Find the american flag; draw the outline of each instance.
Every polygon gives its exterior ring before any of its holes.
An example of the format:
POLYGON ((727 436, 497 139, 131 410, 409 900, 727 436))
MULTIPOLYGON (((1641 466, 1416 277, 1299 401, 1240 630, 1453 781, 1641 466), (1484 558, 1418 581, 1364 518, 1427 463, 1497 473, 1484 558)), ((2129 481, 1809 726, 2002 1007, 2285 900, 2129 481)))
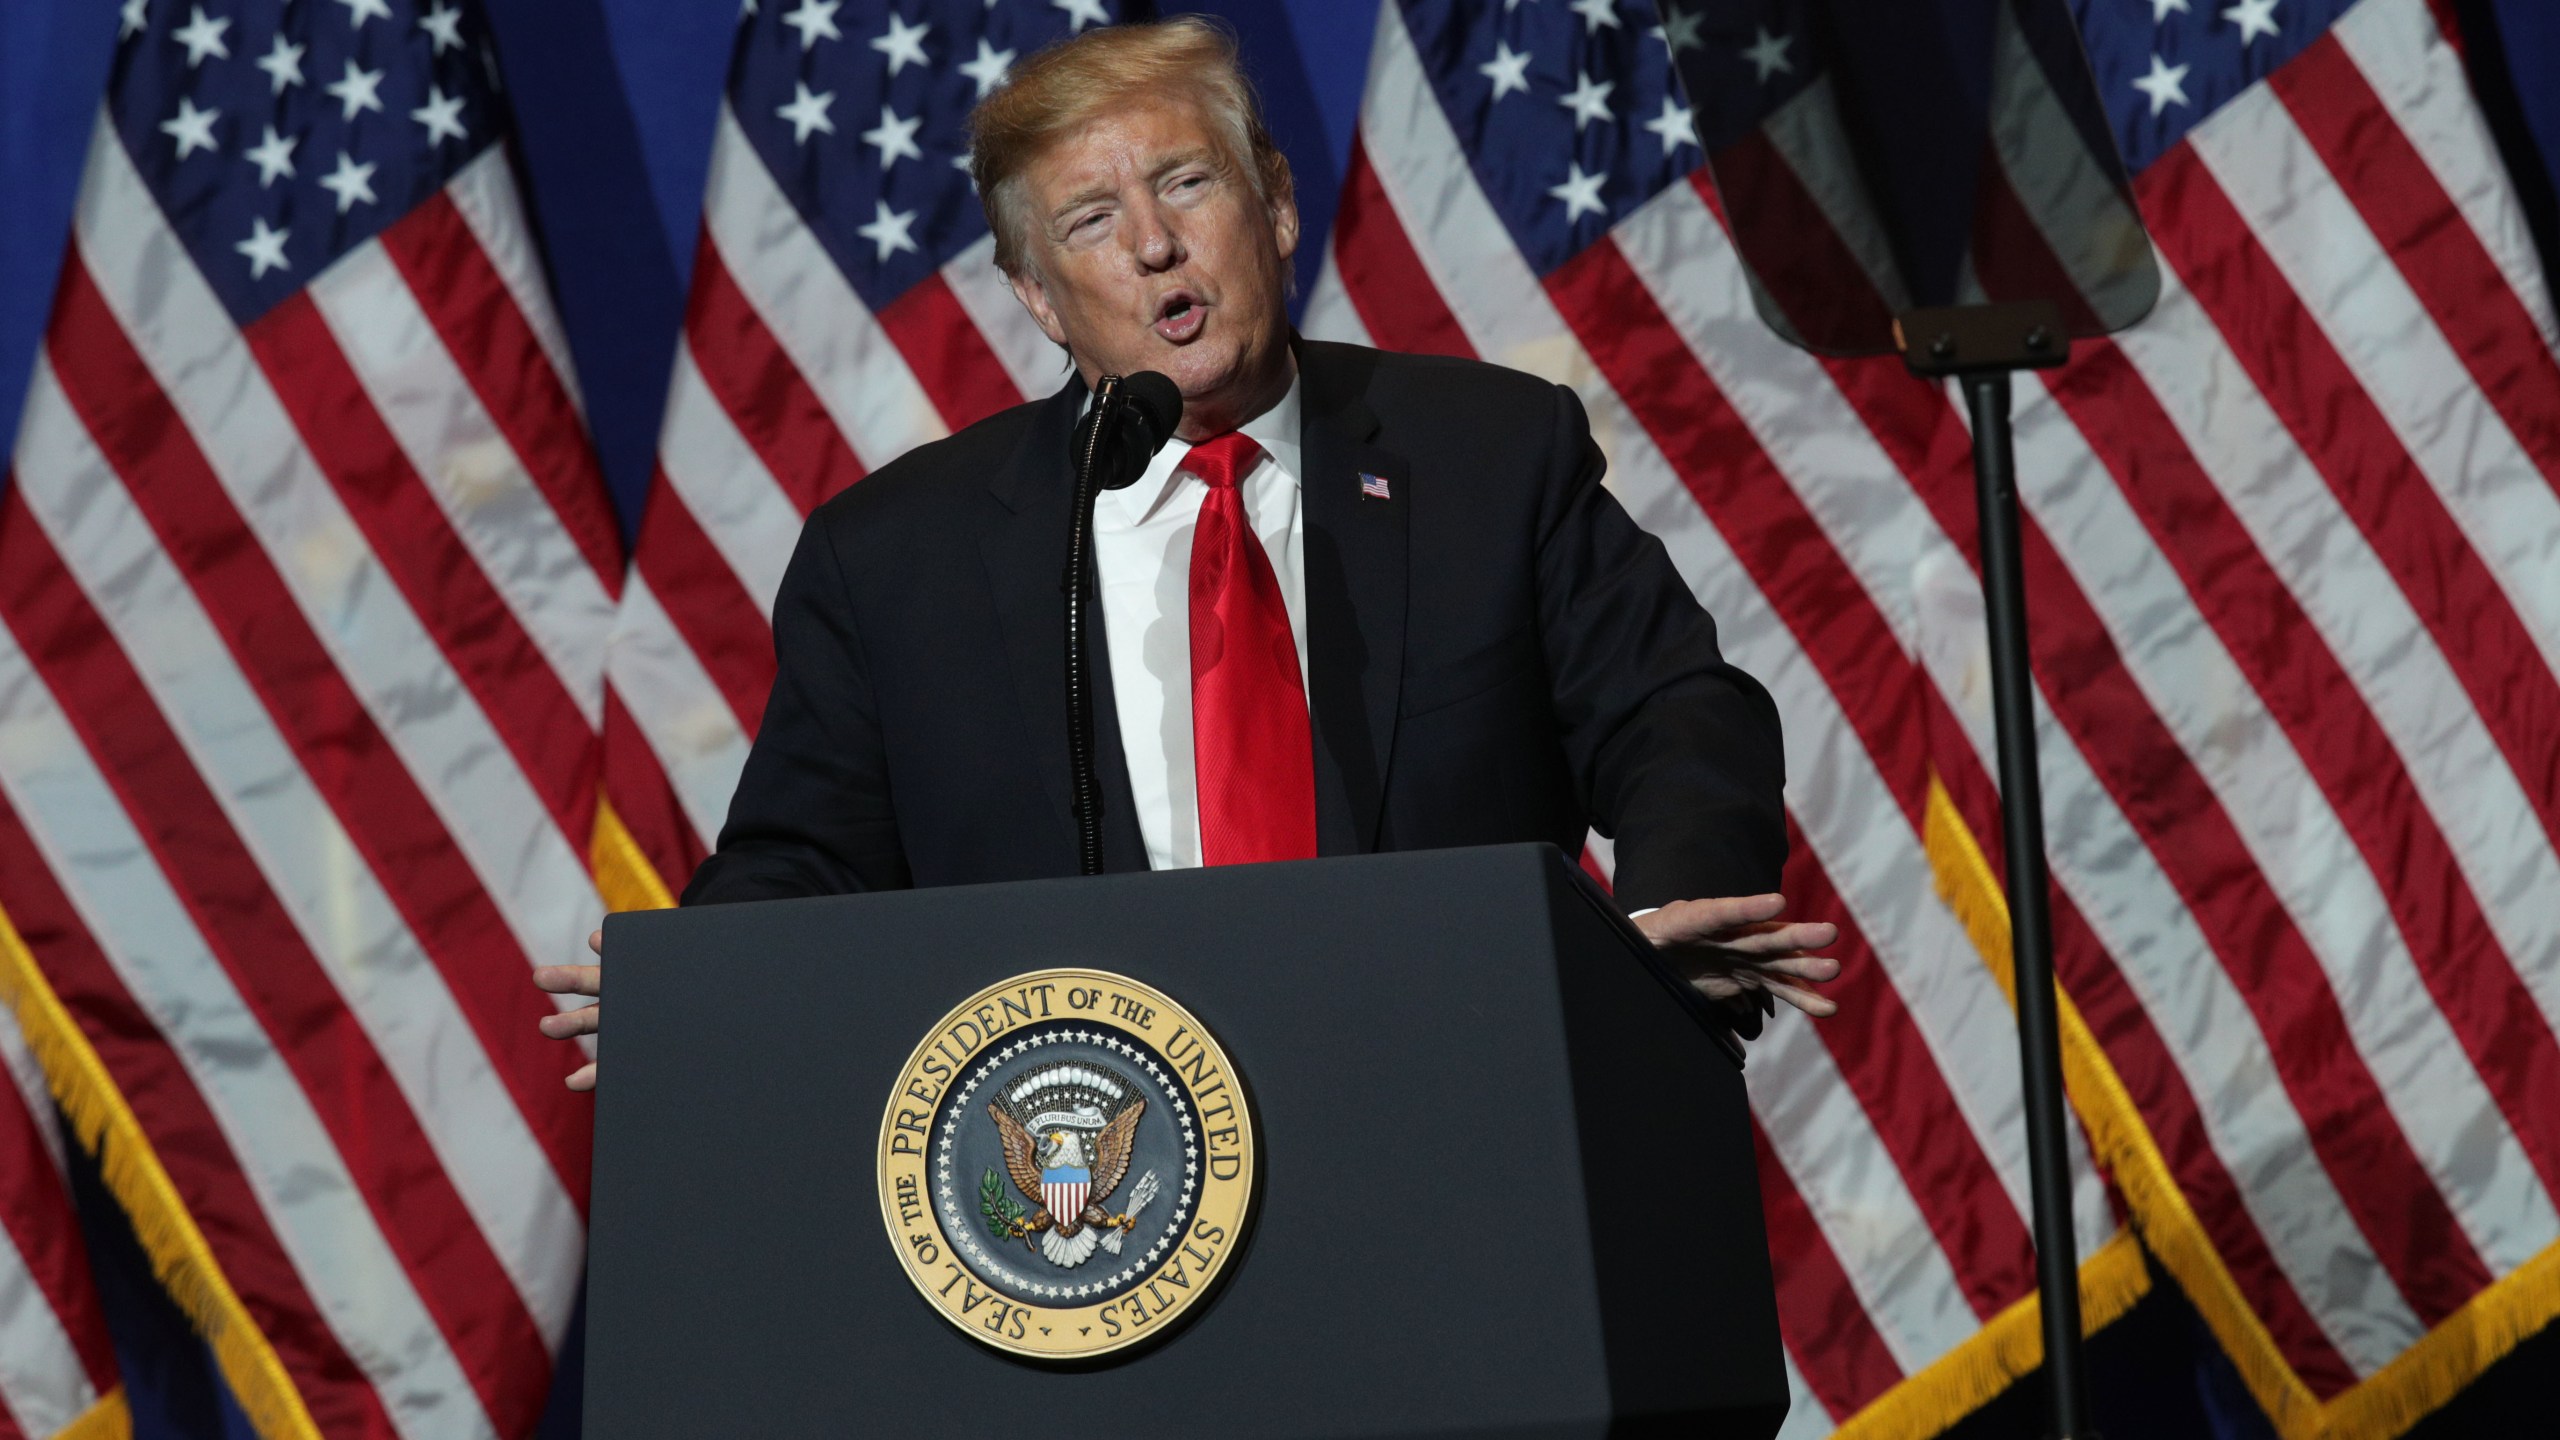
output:
POLYGON ((770 605, 804 517, 820 502, 905 451, 1013 404, 1054 393, 1067 376, 1063 355, 1038 332, 991 263, 993 245, 966 168, 965 115, 1031 51, 1116 16, 1105 0, 947 0, 918 4, 748 0, 719 117, 692 285, 650 492, 610 661, 606 788, 613 816, 657 873, 680 885, 718 832, 773 678, 770 605))
POLYGON ((552 1003, 529 987, 528 966, 572 957, 604 906, 589 872, 606 646, 621 584, 622 549, 510 170, 499 78, 477 10, 456 0, 128 0, 58 289, 0 513, 0 970, 50 1082, 172 1291, 206 1335, 234 1393, 267 1436, 525 1435, 537 1419, 581 1275, 591 1113, 533 1023, 552 1003))
MULTIPOLYGON (((2075 1210, 2093 1321, 2120 1311, 2144 1285, 2087 1151, 2286 1436, 2395 1434, 2560 1308, 2560 1113, 2560 376, 2550 298, 2440 11, 2425 0, 2078 0, 2096 81, 2167 273, 2155 314, 2019 390, 2018 455, 2075 1133, 2075 1210)), ((1390 0, 1383 8, 1349 181, 1306 328, 1336 338, 1484 356, 1577 386, 1602 433, 1617 494, 1671 548, 1738 659, 1776 693, 1789 731, 1792 899, 1844 928, 1838 1019, 1771 1027, 1748 1070, 1795 1403, 1785 1434, 1927 1434, 2037 1359, 2004 914, 1997 895, 1997 811, 1967 430, 1949 396, 1887 361, 1820 361, 1780 343, 1756 316, 1699 145, 1793 183, 1809 247, 1859 248, 1823 220, 1845 212, 1800 143, 1828 101, 1802 5, 1697 1, 1488 4, 1390 0), (1669 80, 1672 54, 1708 83, 1687 99, 1669 80)))

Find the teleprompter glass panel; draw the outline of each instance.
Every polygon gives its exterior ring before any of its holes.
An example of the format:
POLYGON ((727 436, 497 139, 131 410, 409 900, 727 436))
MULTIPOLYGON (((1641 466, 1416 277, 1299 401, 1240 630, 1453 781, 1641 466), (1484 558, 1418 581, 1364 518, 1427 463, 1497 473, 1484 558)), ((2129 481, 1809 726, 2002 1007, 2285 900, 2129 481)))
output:
POLYGON ((2067 0, 1661 0, 1663 32, 1689 96, 1726 221, 1750 275, 1760 314, 1780 335, 1805 348, 1834 356, 1895 352, 1894 317, 1915 308, 2026 300, 2054 301, 2073 336, 2105 335, 2140 321, 2158 297, 2160 278, 2067 0))

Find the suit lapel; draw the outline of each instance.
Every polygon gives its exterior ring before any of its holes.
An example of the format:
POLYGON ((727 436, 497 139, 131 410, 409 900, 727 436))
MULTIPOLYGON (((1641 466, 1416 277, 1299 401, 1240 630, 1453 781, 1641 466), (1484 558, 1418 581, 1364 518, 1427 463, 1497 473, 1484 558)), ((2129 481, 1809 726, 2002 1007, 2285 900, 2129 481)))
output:
POLYGON ((1359 350, 1301 341, 1298 347, 1303 412, 1306 604, 1320 855, 1364 853, 1376 848, 1385 779, 1391 757, 1403 665, 1407 604, 1409 469, 1405 459, 1375 444, 1379 423, 1363 397, 1367 367, 1359 350), (1385 481, 1383 498, 1364 491, 1364 476, 1385 481))
MULTIPOLYGON (((980 546, 1029 754, 1058 825, 1066 867, 1073 869, 1075 824, 1070 806, 1064 655, 1065 608, 1062 587, 1073 487, 1067 440, 1086 394, 1080 380, 1071 378, 1067 386, 1045 403, 1011 462, 990 483, 980 546)), ((1106 870, 1144 870, 1148 862, 1136 817, 1110 682, 1107 640, 1098 599, 1088 596, 1087 611, 1095 705, 1097 767, 1104 798, 1104 847, 1106 870)))

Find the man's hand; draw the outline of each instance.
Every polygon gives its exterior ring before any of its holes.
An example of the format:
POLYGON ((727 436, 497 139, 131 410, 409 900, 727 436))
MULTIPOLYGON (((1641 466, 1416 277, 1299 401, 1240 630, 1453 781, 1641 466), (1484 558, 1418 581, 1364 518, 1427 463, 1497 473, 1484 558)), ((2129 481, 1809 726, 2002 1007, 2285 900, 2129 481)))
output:
POLYGON ((1790 982, 1823 983, 1835 978, 1841 969, 1836 959, 1812 953, 1837 941, 1837 927, 1827 922, 1786 922, 1781 919, 1786 903, 1780 894, 1676 901, 1634 918, 1634 923, 1686 974, 1693 985, 1710 999, 1723 1000, 1763 991, 1816 1018, 1832 1015, 1838 1007, 1831 999, 1790 982))
MULTIPOLYGON (((537 988, 553 994, 600 996, 601 965, 561 965, 537 967, 532 974, 537 988)), ((565 1040, 596 1033, 600 1026, 600 1002, 543 1017, 537 1024, 542 1033, 549 1038, 565 1040)), ((590 1060, 568 1076, 565 1084, 574 1091, 592 1091, 597 1084, 598 1064, 590 1060)), ((588 948, 601 959, 602 935, 600 928, 588 937, 588 948)))

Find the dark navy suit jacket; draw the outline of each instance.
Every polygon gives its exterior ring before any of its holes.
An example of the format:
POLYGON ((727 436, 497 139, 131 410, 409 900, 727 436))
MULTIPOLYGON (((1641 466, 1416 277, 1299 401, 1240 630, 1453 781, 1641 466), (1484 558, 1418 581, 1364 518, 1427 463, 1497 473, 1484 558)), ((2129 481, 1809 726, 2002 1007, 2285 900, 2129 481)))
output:
MULTIPOLYGON (((1714 627, 1663 552, 1600 484, 1604 463, 1573 392, 1495 365, 1301 341, 1305 602, 1320 853, 1326 855, 1541 840, 1578 854, 1587 823, 1617 840, 1617 897, 1631 910, 1682 898, 1776 890, 1786 849, 1779 722, 1766 691, 1720 656, 1714 627), (1387 499, 1363 495, 1363 472, 1387 480, 1387 499)), ((687 904, 1071 875, 1078 869, 1068 790, 1061 584, 1072 492, 1068 439, 1084 390, 1073 381, 1055 397, 1011 409, 904 457, 819 507, 808 522, 775 601, 776 681, 718 845, 684 892, 687 904)), ((1093 661, 1108 868, 1146 869, 1103 656, 1093 661)))

